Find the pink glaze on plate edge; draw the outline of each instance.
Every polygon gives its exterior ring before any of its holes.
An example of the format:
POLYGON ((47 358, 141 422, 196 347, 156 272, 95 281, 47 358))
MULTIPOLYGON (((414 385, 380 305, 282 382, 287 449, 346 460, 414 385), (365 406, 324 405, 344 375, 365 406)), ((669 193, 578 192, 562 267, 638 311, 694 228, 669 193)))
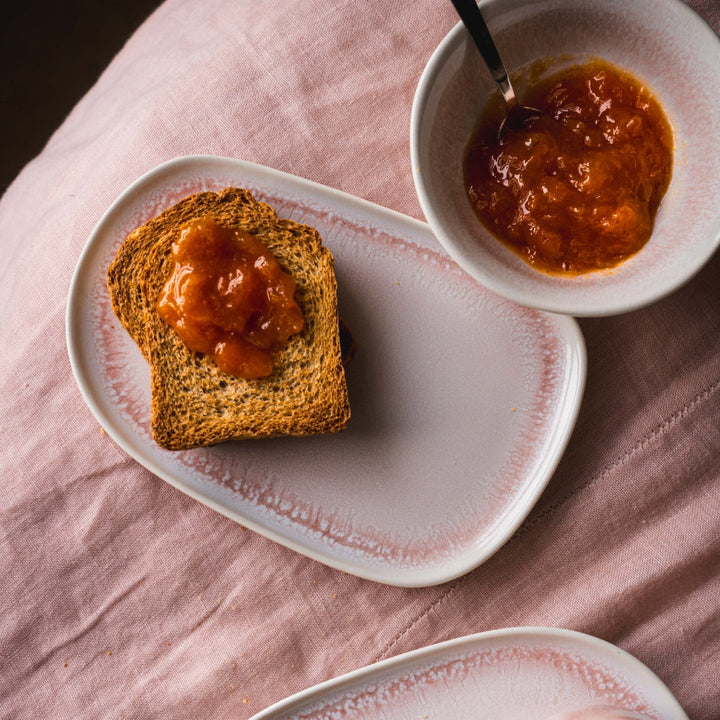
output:
MULTIPOLYGON (((588 693, 590 702, 600 702, 643 713, 650 718, 656 717, 647 701, 618 673, 597 660, 585 656, 575 651, 537 644, 509 644, 488 649, 470 650, 456 657, 422 663, 413 669, 392 673, 387 677, 330 693, 314 701, 309 701, 295 712, 279 715, 297 720, 334 720, 371 717, 393 704, 403 705, 408 696, 414 697, 420 689, 432 691, 434 687, 443 684, 449 688, 457 685, 459 698, 463 698, 462 683, 475 674, 481 677, 483 672, 491 673, 487 682, 492 682, 492 675, 517 673, 519 666, 530 672, 534 669, 540 674, 550 668, 557 678, 562 677, 588 693)), ((544 704, 541 696, 538 702, 540 711, 543 704, 551 705, 549 697, 544 704)), ((427 717, 434 717, 438 708, 432 706, 433 713, 427 717)), ((521 688, 520 693, 527 692, 528 688, 521 688)))

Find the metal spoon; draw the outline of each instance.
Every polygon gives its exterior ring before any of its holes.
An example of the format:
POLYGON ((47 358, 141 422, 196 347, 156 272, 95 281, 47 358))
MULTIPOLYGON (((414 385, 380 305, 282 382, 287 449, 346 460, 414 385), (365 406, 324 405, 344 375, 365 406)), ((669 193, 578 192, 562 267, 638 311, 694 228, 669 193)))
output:
POLYGON ((506 105, 506 112, 498 130, 498 137, 501 136, 506 126, 515 129, 519 128, 530 119, 545 114, 541 110, 520 104, 518 100, 507 71, 486 23, 478 6, 474 0, 452 0, 454 7, 471 36, 501 93, 506 105))

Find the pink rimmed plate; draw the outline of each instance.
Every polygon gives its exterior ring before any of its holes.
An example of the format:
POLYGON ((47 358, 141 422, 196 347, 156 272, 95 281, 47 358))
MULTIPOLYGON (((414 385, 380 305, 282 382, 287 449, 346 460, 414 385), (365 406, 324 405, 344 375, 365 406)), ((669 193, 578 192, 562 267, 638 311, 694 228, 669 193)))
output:
POLYGON ((78 262, 69 293, 67 312, 67 343, 72 367, 83 396, 106 432, 135 459, 162 479, 247 527, 326 564, 375 581, 408 587, 442 583, 476 567, 507 541, 537 501, 563 453, 575 421, 585 381, 585 348, 575 320, 518 306, 483 289, 445 255, 426 224, 324 186, 240 160, 192 155, 165 163, 140 178, 121 195, 97 224, 78 262), (359 346, 347 372, 352 413, 349 429, 334 436, 231 442, 211 448, 172 453, 157 447, 149 434, 149 371, 141 354, 112 313, 105 282, 107 268, 127 233, 190 193, 221 189, 230 185, 247 188, 285 217, 315 226, 335 256, 340 312, 359 346))
POLYGON ((253 716, 252 720, 488 720, 545 720, 556 714, 591 708, 616 708, 640 714, 651 720, 687 720, 687 716, 669 690, 655 674, 633 656, 611 644, 589 635, 573 631, 547 628, 511 628, 470 635, 409 652, 346 674, 289 697, 253 716))

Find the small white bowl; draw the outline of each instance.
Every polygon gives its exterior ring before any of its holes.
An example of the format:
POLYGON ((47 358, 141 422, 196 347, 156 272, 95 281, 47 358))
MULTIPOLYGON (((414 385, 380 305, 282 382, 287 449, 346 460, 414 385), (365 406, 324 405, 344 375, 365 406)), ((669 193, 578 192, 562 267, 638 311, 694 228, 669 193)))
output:
POLYGON ((484 104, 495 86, 462 23, 455 26, 435 51, 422 74, 414 100, 411 123, 411 151, 414 180, 421 207, 435 235, 452 258, 474 278, 498 294, 528 306, 575 316, 601 316, 626 312, 658 300, 688 281, 710 258, 720 242, 720 41, 709 26, 680 0, 483 0, 481 7, 509 72, 538 59, 564 56, 601 58, 631 73, 649 87, 663 107, 674 131, 675 151, 672 181, 659 210, 651 239, 641 251, 613 269, 567 278, 548 275, 535 270, 489 234, 476 219, 464 189, 462 163, 464 148, 484 104))

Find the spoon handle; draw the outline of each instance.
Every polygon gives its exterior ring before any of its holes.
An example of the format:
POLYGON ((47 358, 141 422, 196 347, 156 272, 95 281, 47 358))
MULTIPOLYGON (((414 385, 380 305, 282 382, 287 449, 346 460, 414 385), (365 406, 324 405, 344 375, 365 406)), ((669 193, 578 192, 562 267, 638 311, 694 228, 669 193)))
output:
POLYGON ((516 103, 515 94, 509 79, 507 71, 502 61, 494 41, 482 14, 475 0, 451 0, 460 18, 468 30, 492 76, 499 88, 505 100, 509 107, 516 103))

